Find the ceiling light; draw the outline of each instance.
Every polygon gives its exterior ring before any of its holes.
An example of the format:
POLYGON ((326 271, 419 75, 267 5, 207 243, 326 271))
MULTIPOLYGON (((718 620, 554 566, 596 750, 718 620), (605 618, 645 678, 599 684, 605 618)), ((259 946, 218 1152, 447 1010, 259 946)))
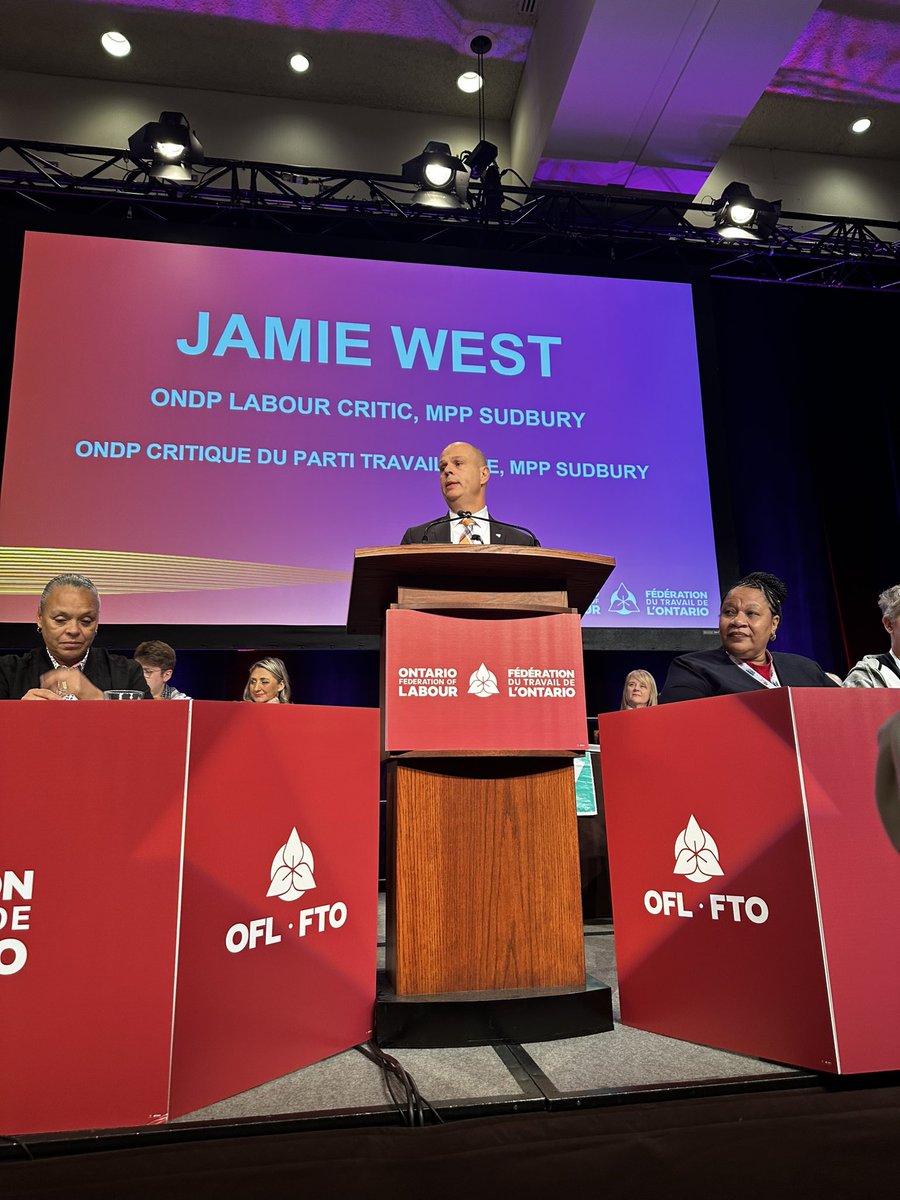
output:
POLYGON ((289 64, 292 70, 298 73, 303 73, 310 69, 310 61, 306 56, 301 53, 294 53, 289 60, 289 64))
POLYGON ((457 80, 457 85, 460 90, 466 93, 473 93, 478 91, 483 85, 483 79, 477 72, 471 71, 467 71, 459 76, 457 80))
POLYGON ((855 134, 861 134, 866 132, 870 129, 872 122, 870 118, 864 117, 853 121, 849 127, 851 132, 855 134))
POLYGON ((131 53, 131 45, 128 39, 120 33, 113 31, 108 31, 102 35, 100 40, 103 47, 111 56, 118 57, 124 57, 131 53))
POLYGON ((141 165, 152 178, 168 182, 190 182, 193 177, 191 167, 204 161, 202 148, 184 113, 163 111, 157 122, 147 123, 128 139, 129 152, 141 165))

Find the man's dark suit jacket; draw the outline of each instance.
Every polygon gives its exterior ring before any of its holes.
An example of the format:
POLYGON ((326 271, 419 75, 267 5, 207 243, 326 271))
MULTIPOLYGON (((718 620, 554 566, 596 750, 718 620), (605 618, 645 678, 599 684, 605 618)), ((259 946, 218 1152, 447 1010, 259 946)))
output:
MULTIPOLYGON (((665 684, 659 698, 660 704, 705 697, 762 690, 763 686, 733 663, 723 647, 714 650, 697 652, 680 656, 671 663, 665 684)), ((773 652, 772 657, 781 686, 804 687, 837 687, 816 662, 803 656, 773 652)))
MULTIPOLYGON (((85 677, 100 690, 125 689, 140 690, 149 699, 150 693, 140 665, 136 662, 119 655, 111 654, 100 648, 92 647, 84 668, 85 677)), ((40 677, 53 668, 44 647, 32 650, 23 656, 10 655, 0 656, 0 699, 21 699, 28 690, 40 687, 40 677)))
MULTIPOLYGON (((401 545, 430 543, 441 544, 449 544, 451 540, 451 521, 445 518, 437 518, 439 525, 429 522, 406 530, 401 541, 401 545)), ((539 541, 520 529, 499 522, 490 517, 491 544, 502 545, 540 546, 539 541)))

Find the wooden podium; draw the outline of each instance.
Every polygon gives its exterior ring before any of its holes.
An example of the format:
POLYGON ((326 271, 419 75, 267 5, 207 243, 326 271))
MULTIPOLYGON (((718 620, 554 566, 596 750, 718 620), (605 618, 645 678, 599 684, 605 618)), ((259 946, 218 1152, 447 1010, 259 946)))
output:
POLYGON ((383 1045, 423 1046, 542 1040, 612 1028, 609 988, 585 977, 572 757, 587 747, 580 619, 615 564, 610 558, 527 547, 419 545, 359 550, 355 557, 348 623, 351 632, 382 632, 382 739, 387 781, 387 922, 386 971, 376 1007, 376 1036, 383 1045))

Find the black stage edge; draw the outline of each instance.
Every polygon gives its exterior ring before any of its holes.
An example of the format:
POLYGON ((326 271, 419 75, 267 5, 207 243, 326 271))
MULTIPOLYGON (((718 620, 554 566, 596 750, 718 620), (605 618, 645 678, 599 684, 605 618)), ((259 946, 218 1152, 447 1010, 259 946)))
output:
POLYGON ((605 1200, 663 1197, 667 1200, 697 1200, 698 1194, 742 1200, 820 1200, 824 1197, 859 1200, 888 1196, 900 1169, 900 1088, 857 1086, 692 1097, 583 1110, 510 1114, 411 1129, 394 1125, 247 1136, 226 1136, 178 1144, 136 1146, 125 1153, 97 1147, 96 1152, 9 1161, 0 1165, 0 1191, 7 1200, 152 1200, 245 1199, 252 1195, 296 1195, 363 1200, 516 1196, 516 1200, 535 1200, 578 1191, 601 1192, 605 1200))
POLYGON ((606 1032, 613 1029, 611 988, 587 975, 584 988, 517 989, 447 993, 423 996, 398 996, 389 984, 386 973, 379 971, 375 1010, 375 1042, 383 1048, 423 1049, 488 1045, 498 1043, 533 1043, 606 1032))

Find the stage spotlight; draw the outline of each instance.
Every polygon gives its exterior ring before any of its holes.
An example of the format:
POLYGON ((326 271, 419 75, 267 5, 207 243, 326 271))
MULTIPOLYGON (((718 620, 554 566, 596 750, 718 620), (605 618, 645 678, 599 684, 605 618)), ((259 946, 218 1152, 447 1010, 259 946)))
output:
POLYGON ((497 146, 485 140, 480 140, 472 151, 464 152, 461 157, 467 168, 476 178, 482 177, 489 166, 496 163, 498 151, 497 146))
POLYGON ((717 205, 715 228, 721 237, 733 240, 758 240, 770 238, 776 228, 781 209, 781 201, 771 202, 754 197, 748 185, 733 181, 725 188, 717 205))
POLYGON ((406 182, 419 184, 419 189, 411 202, 425 207, 442 208, 458 208, 463 206, 468 186, 468 173, 461 159, 453 155, 447 143, 429 141, 421 154, 402 164, 401 178, 406 182))
POLYGON ((192 178, 191 166, 204 161, 202 148, 184 113, 163 111, 157 122, 147 123, 129 138, 129 151, 132 157, 147 165, 148 174, 153 178, 168 182, 190 182, 192 178))
POLYGON ((475 198, 470 197, 470 202, 476 205, 482 218, 491 221, 501 220, 504 200, 500 171, 496 161, 498 147, 482 138, 476 145, 473 150, 464 152, 460 156, 470 174, 470 178, 480 183, 480 190, 475 198))

